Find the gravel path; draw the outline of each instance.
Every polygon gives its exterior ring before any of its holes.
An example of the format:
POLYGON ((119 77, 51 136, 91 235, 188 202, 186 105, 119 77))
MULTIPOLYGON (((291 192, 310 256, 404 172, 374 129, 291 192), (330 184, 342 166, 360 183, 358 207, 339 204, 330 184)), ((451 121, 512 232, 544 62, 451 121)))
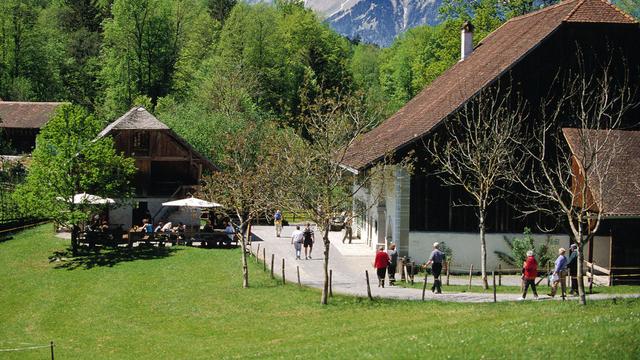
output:
MULTIPOLYGON (((329 268, 333 270, 333 292, 341 294, 363 297, 367 297, 365 270, 369 271, 372 295, 375 297, 405 300, 421 300, 422 294, 421 289, 393 287, 378 288, 376 275, 372 265, 375 252, 355 238, 353 244, 342 244, 342 232, 330 232, 331 243, 329 268)), ((275 255, 275 266, 274 273, 281 278, 282 266, 282 259, 285 258, 285 277, 288 282, 297 282, 296 266, 300 267, 300 277, 303 285, 318 288, 322 288, 323 270, 323 252, 320 234, 316 232, 316 245, 313 249, 312 259, 308 260, 301 260, 296 260, 294 248, 291 244, 291 233, 295 229, 292 225, 283 228, 282 237, 276 237, 274 228, 270 226, 253 226, 253 233, 259 239, 253 240, 251 252, 255 253, 260 245, 258 259, 263 260, 264 249, 266 249, 267 267, 270 267, 271 255, 275 255)), ((446 292, 442 294, 432 294, 428 287, 424 300, 432 300, 477 303, 493 301, 493 293, 464 293, 446 292)), ((613 295, 609 294, 594 294, 587 297, 592 300, 628 297, 640 297, 640 294, 613 295)), ((497 294, 497 301, 516 301, 520 294, 497 294)), ((503 276, 503 285, 519 285, 519 279, 515 276, 503 276)), ((451 284, 467 285, 469 280, 462 277, 452 277, 451 284)), ((540 294, 540 300, 552 300, 548 296, 540 294)), ((474 285, 480 285, 480 280, 478 276, 473 280, 474 285)), ((577 299, 577 297, 568 297, 568 299, 577 299)), ((433 278, 429 278, 429 286, 433 278)), ((398 273, 395 278, 400 278, 398 273)))

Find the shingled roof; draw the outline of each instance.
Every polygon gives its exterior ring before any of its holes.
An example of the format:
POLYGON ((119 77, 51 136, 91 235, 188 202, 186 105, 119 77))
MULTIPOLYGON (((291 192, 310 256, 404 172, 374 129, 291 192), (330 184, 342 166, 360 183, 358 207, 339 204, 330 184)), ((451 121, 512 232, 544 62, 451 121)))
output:
POLYGON ((480 91, 497 80, 552 34, 564 23, 576 22, 630 24, 637 24, 635 19, 603 0, 567 0, 560 3, 529 14, 511 19, 480 42, 468 58, 455 64, 434 81, 396 113, 376 128, 365 134, 352 145, 345 158, 344 164, 355 169, 361 169, 378 160, 425 136, 437 125, 480 91))
POLYGON ((0 101, 0 127, 7 128, 24 128, 37 129, 41 128, 52 118, 56 108, 64 103, 56 102, 24 102, 0 101))
POLYGON ((581 144, 583 140, 590 144, 589 148, 594 148, 595 144, 603 149, 598 153, 607 158, 611 157, 611 161, 606 170, 607 177, 601 182, 598 172, 594 171, 591 176, 594 180, 589 185, 589 189, 597 203, 598 208, 606 217, 625 216, 640 216, 640 180, 638 176, 640 172, 640 131, 606 130, 588 130, 572 128, 564 128, 563 133, 566 140, 579 165, 583 166, 580 162, 583 157, 584 148, 581 144), (600 185, 606 190, 606 194, 600 194, 600 185))
POLYGON ((110 135, 114 132, 122 130, 149 130, 164 131, 172 138, 187 149, 197 158, 202 161, 207 168, 211 170, 219 170, 210 160, 203 156, 186 141, 165 124, 163 123, 141 106, 135 106, 126 113, 103 129, 97 136, 98 139, 110 135))

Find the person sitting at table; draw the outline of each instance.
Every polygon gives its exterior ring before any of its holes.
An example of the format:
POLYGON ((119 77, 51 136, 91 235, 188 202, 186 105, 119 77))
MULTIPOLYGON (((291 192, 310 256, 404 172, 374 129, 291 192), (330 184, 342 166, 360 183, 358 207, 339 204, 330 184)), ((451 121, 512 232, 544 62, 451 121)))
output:
POLYGON ((107 221, 105 220, 103 220, 102 223, 101 227, 100 225, 100 230, 103 232, 108 232, 109 230, 109 225, 107 221))
POLYGON ((154 233, 158 233, 161 232, 162 228, 163 228, 164 224, 161 220, 154 229, 154 233))
POLYGON ((148 235, 153 234, 154 230, 153 225, 147 219, 143 219, 143 223, 142 225, 141 232, 143 232, 148 235))
POLYGON ((207 233, 215 231, 212 225, 210 220, 207 220, 207 221, 203 227, 202 231, 207 233))
POLYGON ((228 245, 230 245, 234 238, 235 234, 235 230, 233 226, 230 222, 226 222, 225 228, 224 231, 227 236, 228 239, 229 240, 224 242, 228 245))
POLYGON ((173 226, 171 221, 167 221, 162 227, 160 230, 162 232, 168 234, 172 232, 172 230, 173 226))

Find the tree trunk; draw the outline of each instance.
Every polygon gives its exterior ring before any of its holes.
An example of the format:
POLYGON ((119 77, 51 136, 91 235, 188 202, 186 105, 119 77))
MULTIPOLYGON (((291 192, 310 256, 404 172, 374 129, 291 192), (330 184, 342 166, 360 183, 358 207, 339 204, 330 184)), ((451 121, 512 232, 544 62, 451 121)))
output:
POLYGON ((484 214, 479 215, 479 228, 481 247, 481 276, 483 285, 483 289, 487 290, 489 288, 488 283, 486 268, 487 254, 486 248, 485 227, 485 222, 484 214))
POLYGON ((246 235, 240 230, 241 234, 242 258, 242 262, 243 284, 243 288, 249 288, 249 276, 247 260, 246 241, 246 237, 250 236, 251 232, 251 224, 252 220, 251 217, 248 221, 246 235))
POLYGON ((324 279, 321 300, 321 305, 326 305, 328 302, 329 273, 328 267, 329 263, 329 252, 330 248, 329 231, 329 221, 325 221, 323 232, 324 254, 323 268, 324 272, 324 279))

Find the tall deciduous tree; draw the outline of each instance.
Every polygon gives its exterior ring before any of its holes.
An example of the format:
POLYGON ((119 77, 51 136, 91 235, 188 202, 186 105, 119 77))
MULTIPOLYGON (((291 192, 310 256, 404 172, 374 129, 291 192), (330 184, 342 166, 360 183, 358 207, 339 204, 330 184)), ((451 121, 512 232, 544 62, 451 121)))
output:
POLYGON ((607 211, 605 204, 611 204, 616 187, 616 174, 610 170, 613 161, 620 153, 625 141, 616 130, 624 125, 624 118, 628 110, 640 104, 638 80, 630 78, 628 64, 624 63, 622 69, 614 65, 619 59, 614 53, 612 58, 588 70, 582 61, 576 69, 559 72, 557 78, 541 105, 541 121, 532 134, 532 143, 524 148, 531 163, 531 171, 525 176, 520 177, 519 181, 534 197, 535 210, 558 218, 569 231, 569 235, 578 246, 577 274, 579 295, 581 304, 586 304, 583 278, 584 246, 591 241, 600 228, 603 212, 607 211))
POLYGON ((136 170, 133 159, 127 158, 117 153, 110 138, 95 139, 101 128, 101 123, 80 106, 66 104, 58 107, 54 116, 41 131, 37 138, 37 146, 33 153, 26 182, 18 187, 15 194, 16 198, 27 213, 53 219, 58 222, 73 225, 72 246, 75 254, 77 246, 78 223, 87 217, 86 209, 69 201, 75 194, 85 192, 105 197, 128 198, 133 190, 130 182, 136 170))
POLYGON ((276 160, 276 155, 281 149, 280 144, 282 136, 272 123, 264 120, 255 120, 246 121, 236 132, 229 132, 224 141, 224 154, 218 163, 222 171, 214 174, 205 179, 206 183, 202 190, 204 197, 213 201, 222 203, 225 208, 231 212, 230 217, 236 219, 241 230, 240 236, 242 247, 242 260, 243 288, 249 287, 249 275, 247 263, 247 242, 251 236, 251 227, 253 220, 275 208, 278 200, 282 198, 283 190, 281 178, 288 173, 279 168, 282 163, 276 160))
POLYGON ((488 289, 486 262, 487 255, 485 235, 487 208, 504 194, 500 187, 514 178, 513 169, 520 163, 516 157, 518 148, 521 141, 522 125, 528 116, 524 104, 510 86, 504 89, 497 85, 482 91, 445 122, 445 129, 427 147, 442 180, 446 185, 461 187, 469 196, 471 200, 466 204, 459 204, 475 207, 478 220, 479 237, 481 250, 481 267, 483 286, 488 289))

